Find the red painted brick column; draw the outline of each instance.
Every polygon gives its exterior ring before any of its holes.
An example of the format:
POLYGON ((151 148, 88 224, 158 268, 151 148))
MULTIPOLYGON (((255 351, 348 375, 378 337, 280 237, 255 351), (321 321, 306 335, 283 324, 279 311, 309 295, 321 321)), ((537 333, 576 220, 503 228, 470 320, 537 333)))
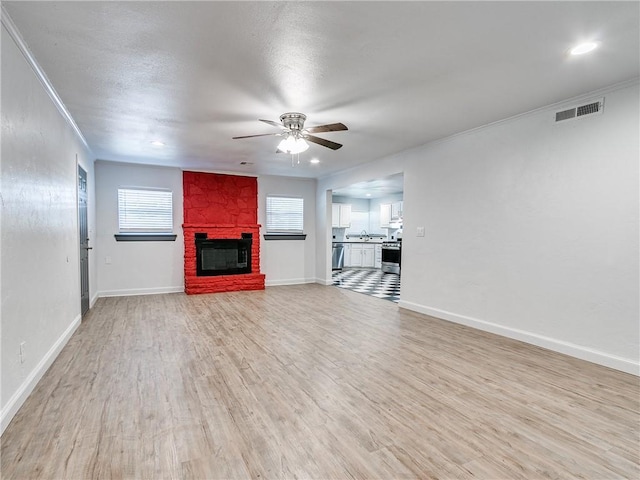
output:
POLYGON ((265 288, 265 275, 260 273, 260 227, 257 223, 257 178, 251 177, 192 172, 184 171, 183 176, 184 206, 184 222, 183 227, 185 251, 185 290, 186 294, 209 293, 248 290, 261 290, 265 288), (243 233, 252 233, 251 265, 252 273, 247 274, 210 276, 196 276, 196 256, 195 233, 206 233, 209 239, 217 238, 240 239, 243 233))

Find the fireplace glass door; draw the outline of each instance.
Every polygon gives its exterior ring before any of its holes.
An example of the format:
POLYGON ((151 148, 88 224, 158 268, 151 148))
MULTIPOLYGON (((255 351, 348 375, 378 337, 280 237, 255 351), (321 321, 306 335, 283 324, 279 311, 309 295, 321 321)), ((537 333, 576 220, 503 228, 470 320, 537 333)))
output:
POLYGON ((197 271, 197 276, 229 275, 251 273, 251 239, 208 239, 204 240, 196 239, 197 271))

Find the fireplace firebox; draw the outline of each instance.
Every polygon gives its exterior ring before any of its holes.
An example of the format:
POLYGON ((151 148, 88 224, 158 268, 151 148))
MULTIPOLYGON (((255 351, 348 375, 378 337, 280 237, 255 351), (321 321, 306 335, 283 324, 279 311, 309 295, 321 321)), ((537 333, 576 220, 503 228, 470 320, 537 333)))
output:
POLYGON ((251 273, 251 267, 252 233, 242 233, 242 239, 208 239, 206 233, 196 233, 195 236, 197 267, 197 276, 235 275, 251 273))

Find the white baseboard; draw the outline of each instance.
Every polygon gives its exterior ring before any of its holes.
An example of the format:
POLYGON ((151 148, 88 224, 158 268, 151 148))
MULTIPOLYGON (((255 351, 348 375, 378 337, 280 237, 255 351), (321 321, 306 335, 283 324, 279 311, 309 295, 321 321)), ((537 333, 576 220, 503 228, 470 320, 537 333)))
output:
POLYGON ((20 408, 66 344, 79 326, 81 322, 81 315, 78 315, 53 345, 27 377, 10 399, 0 413, 0 435, 2 434, 20 408))
POLYGON ((176 286, 174 287, 159 287, 151 288, 129 289, 102 291, 98 293, 98 297, 112 297, 125 296, 148 295, 160 294, 175 293, 180 293, 184 292, 184 286, 176 286))
POLYGON ((315 279, 296 278, 296 279, 272 280, 265 280, 265 286, 269 287, 270 286, 276 286, 293 285, 304 284, 315 283, 315 279))
POLYGON ((332 285, 333 281, 332 279, 315 278, 315 283, 316 283, 327 286, 332 285))
POLYGON ((91 307, 92 309, 96 302, 99 297, 99 292, 95 292, 97 293, 90 299, 90 309, 91 307))
POLYGON ((400 300, 399 307, 441 319, 464 325, 484 331, 521 341, 567 355, 611 368, 638 376, 640 376, 640 363, 631 359, 624 358, 586 347, 522 330, 512 328, 470 317, 406 301, 400 300))

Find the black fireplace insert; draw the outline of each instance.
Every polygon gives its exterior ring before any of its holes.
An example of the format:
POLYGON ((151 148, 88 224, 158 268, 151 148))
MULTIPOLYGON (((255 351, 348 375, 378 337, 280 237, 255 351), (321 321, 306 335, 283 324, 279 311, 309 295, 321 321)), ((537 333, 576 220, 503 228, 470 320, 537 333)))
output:
POLYGON ((207 233, 196 233, 195 237, 197 264, 197 276, 233 275, 251 273, 251 257, 252 233, 243 233, 241 239, 207 239, 207 233))

